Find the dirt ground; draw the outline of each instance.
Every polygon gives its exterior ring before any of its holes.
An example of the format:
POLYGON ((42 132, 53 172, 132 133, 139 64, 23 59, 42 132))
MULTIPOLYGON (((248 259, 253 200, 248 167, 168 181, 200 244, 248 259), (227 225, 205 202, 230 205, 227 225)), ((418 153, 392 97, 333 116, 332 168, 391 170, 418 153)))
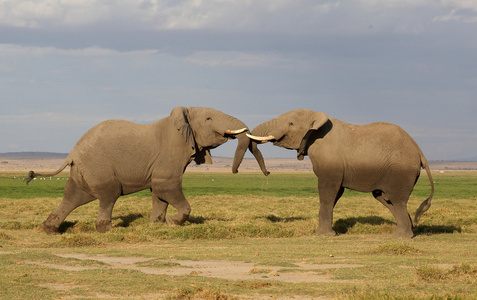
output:
POLYGON ((107 264, 104 266, 75 266, 45 263, 36 261, 23 261, 27 264, 31 264, 40 265, 44 267, 72 271, 80 271, 88 269, 98 269, 107 268, 139 271, 146 274, 178 276, 194 275, 199 276, 219 278, 231 280, 269 280, 294 283, 309 282, 337 282, 337 280, 333 280, 326 276, 315 274, 314 270, 321 270, 341 268, 351 268, 362 267, 362 265, 352 264, 324 264, 314 265, 302 263, 297 263, 292 267, 287 267, 287 272, 280 272, 285 268, 278 266, 262 266, 256 267, 253 263, 229 261, 198 261, 178 260, 172 259, 159 262, 168 266, 166 267, 159 267, 147 266, 148 261, 154 260, 153 264, 159 263, 152 258, 138 257, 123 257, 91 256, 79 253, 72 253, 70 254, 55 254, 60 257, 101 262, 107 264))
MULTIPOLYGON (((39 261, 25 261, 21 263, 38 265, 47 268, 75 271, 81 271, 87 269, 93 269, 110 268, 124 270, 134 270, 149 274, 177 276, 189 275, 236 280, 259 280, 295 283, 320 282, 331 283, 338 282, 316 271, 339 268, 356 268, 362 266, 355 264, 324 264, 314 265, 303 263, 297 263, 283 271, 284 267, 276 266, 256 266, 252 263, 233 261, 192 261, 171 259, 158 262, 150 258, 138 257, 113 257, 75 253, 70 254, 55 254, 60 257, 101 262, 106 265, 90 266, 76 266, 56 264, 51 264, 39 261)), ((5 156, 0 154, 0 171, 25 172, 25 177, 29 170, 42 171, 53 171, 62 165, 66 155, 44 156, 5 156)), ((293 159, 276 159, 266 159, 267 169, 272 172, 312 172, 311 162, 307 159, 300 161, 293 159)), ((214 163, 210 165, 197 165, 193 163, 187 168, 187 172, 231 172, 232 158, 213 158, 214 163)), ((441 172, 454 171, 477 170, 477 162, 462 162, 436 161, 430 162, 431 170, 441 172)), ((240 168, 240 172, 261 172, 255 159, 245 158, 240 168)), ((53 289, 70 289, 75 287, 69 286, 47 286, 53 289)), ((275 299, 287 300, 292 298, 286 297, 280 297, 275 299)), ((259 298, 254 299, 270 299, 270 297, 259 298)))

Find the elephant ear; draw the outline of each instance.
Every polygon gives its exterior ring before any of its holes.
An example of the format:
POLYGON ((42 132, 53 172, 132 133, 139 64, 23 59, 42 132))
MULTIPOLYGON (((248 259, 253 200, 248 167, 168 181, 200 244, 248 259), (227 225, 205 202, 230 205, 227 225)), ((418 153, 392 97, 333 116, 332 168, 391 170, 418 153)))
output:
POLYGON ((189 123, 189 112, 187 108, 183 107, 177 107, 172 110, 170 115, 173 121, 176 128, 181 134, 186 142, 191 148, 195 152, 196 148, 195 141, 192 129, 189 123))
POLYGON ((305 152, 309 137, 317 130, 327 123, 329 118, 328 117, 325 113, 321 112, 313 112, 312 117, 311 115, 311 120, 309 121, 310 125, 309 129, 304 136, 302 140, 299 148, 297 151, 297 159, 299 160, 303 160, 306 153, 305 152))
POLYGON ((210 150, 206 149, 202 149, 202 150, 197 152, 194 158, 194 160, 196 163, 197 164, 212 164, 212 158, 210 152, 210 150))

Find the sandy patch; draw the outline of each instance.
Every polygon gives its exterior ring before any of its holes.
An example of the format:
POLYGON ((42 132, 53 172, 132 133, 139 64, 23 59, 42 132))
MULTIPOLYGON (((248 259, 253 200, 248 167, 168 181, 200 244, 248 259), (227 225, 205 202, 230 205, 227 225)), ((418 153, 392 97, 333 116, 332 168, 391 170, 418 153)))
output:
POLYGON ((136 257, 123 257, 91 256, 84 254, 55 254, 63 258, 71 258, 83 260, 88 260, 105 263, 105 267, 97 266, 71 266, 33 261, 24 261, 24 263, 38 265, 43 267, 71 271, 80 271, 96 269, 122 269, 139 271, 147 274, 158 275, 181 276, 199 276, 217 278, 232 280, 257 280, 276 281, 294 283, 319 282, 349 282, 351 281, 335 280, 327 275, 323 275, 324 270, 343 268, 357 268, 363 266, 356 264, 310 264, 298 263, 291 267, 271 266, 258 266, 253 263, 230 261, 200 261, 178 260, 171 259, 158 262, 152 258, 136 257), (162 264, 167 267, 154 267, 137 265, 154 260, 154 264, 162 264))

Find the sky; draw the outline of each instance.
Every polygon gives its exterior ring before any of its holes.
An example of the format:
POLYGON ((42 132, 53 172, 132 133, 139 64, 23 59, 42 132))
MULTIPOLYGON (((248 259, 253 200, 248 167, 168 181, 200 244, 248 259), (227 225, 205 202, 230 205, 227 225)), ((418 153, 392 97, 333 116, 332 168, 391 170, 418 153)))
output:
MULTIPOLYGON (((0 152, 42 151, 68 153, 87 130, 103 120, 120 119, 146 124, 168 116, 175 106, 196 106, 211 107, 236 117, 252 128, 290 110, 304 108, 322 112, 346 122, 360 124, 382 121, 398 124, 417 141, 429 161, 477 158, 477 0, 390 0, 320 1, 298 0, 163 0, 0 0, 0 152)), ((296 152, 269 145, 260 145, 264 157, 296 157, 296 152)), ((233 156, 236 140, 212 150, 212 156, 233 156)))

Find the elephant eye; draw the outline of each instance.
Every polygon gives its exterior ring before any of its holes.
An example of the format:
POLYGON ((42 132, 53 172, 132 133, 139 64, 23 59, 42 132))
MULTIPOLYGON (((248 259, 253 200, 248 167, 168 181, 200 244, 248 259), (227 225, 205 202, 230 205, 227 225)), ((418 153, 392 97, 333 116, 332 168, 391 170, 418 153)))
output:
POLYGON ((289 126, 293 126, 294 124, 295 123, 291 122, 290 121, 289 126))
POLYGON ((211 121, 213 119, 211 117, 207 117, 206 120, 207 121, 211 121))

